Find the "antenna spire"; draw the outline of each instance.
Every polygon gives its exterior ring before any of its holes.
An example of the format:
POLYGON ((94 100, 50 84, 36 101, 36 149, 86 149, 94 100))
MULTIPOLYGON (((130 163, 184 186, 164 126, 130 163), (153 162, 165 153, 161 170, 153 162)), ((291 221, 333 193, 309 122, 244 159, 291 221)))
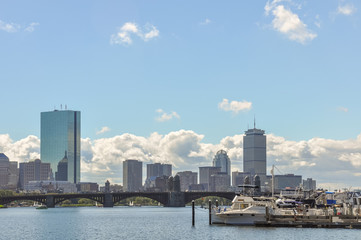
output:
POLYGON ((254 117, 254 129, 256 129, 256 123, 255 114, 254 117))

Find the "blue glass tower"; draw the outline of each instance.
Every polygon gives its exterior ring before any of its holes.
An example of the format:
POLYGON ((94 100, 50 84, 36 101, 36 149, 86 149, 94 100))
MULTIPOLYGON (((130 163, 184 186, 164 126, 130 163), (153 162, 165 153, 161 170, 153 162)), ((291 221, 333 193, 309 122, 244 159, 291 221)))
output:
POLYGON ((64 157, 64 152, 67 152, 68 165, 67 168, 68 173, 67 176, 67 181, 74 183, 80 182, 80 136, 81 118, 80 111, 62 110, 54 110, 56 111, 44 112, 41 113, 41 160, 44 162, 50 163, 54 173, 56 171, 58 164, 64 157))

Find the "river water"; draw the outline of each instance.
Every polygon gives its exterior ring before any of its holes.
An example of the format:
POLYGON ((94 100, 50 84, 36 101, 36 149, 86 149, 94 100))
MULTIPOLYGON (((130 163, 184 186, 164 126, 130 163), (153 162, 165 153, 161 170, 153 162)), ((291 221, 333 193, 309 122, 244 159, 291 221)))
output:
POLYGON ((354 239, 361 239, 361 230, 353 229, 312 229, 290 228, 264 228, 217 225, 208 226, 208 210, 196 208, 196 220, 195 227, 191 227, 191 208, 139 207, 123 207, 105 208, 89 207, 67 208, 57 208, 42 210, 37 210, 31 207, 27 208, 16 208, 0 209, 0 239, 77 239, 81 240, 100 239, 188 239, 244 239, 248 240, 259 239, 292 239, 296 240, 315 239, 345 239, 349 240, 354 239))

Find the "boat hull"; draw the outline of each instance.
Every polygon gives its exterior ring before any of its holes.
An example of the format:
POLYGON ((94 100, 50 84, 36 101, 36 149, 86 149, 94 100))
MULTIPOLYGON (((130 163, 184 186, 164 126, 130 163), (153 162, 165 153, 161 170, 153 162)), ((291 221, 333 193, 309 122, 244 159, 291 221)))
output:
POLYGON ((217 214, 213 215, 212 223, 217 224, 236 225, 251 226, 255 225, 255 222, 260 221, 265 221, 265 214, 254 214, 242 213, 240 214, 236 213, 233 213, 229 214, 217 214))

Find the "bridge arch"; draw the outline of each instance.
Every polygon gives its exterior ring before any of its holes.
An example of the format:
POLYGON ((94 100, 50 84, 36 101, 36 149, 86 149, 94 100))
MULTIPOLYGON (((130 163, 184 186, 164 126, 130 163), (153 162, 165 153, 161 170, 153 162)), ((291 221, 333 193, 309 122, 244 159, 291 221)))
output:
POLYGON ((184 201, 185 199, 185 204, 189 203, 193 200, 194 200, 205 197, 220 197, 225 198, 232 201, 235 195, 235 193, 233 192, 185 192, 184 201))
POLYGON ((104 204, 104 196, 94 196, 90 195, 82 196, 78 196, 64 195, 62 196, 55 196, 54 199, 54 206, 57 205, 66 200, 77 199, 83 199, 81 198, 87 199, 98 202, 98 203, 103 204, 104 204))
POLYGON ((25 195, 21 196, 12 196, 2 197, 0 203, 1 205, 10 204, 11 202, 18 201, 27 200, 37 202, 45 205, 46 203, 46 197, 40 195, 38 196, 28 196, 25 195))
POLYGON ((114 204, 119 202, 125 199, 135 197, 144 197, 157 201, 162 204, 165 205, 169 204, 168 203, 168 193, 161 192, 157 193, 158 192, 124 192, 122 193, 113 193, 113 200, 114 204))

